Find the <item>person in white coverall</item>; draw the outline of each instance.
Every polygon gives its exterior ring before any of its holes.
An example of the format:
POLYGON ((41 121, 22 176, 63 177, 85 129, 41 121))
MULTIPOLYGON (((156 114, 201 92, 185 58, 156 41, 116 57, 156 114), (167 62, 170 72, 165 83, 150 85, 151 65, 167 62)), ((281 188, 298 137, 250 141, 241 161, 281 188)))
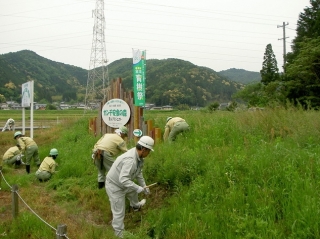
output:
POLYGON ((15 129, 15 121, 11 118, 9 118, 6 123, 2 130, 3 133, 7 128, 9 131, 11 130, 14 131, 15 129))
POLYGON ((153 152, 154 140, 148 136, 142 136, 137 143, 136 147, 132 148, 125 153, 119 156, 115 161, 106 176, 106 183, 105 185, 107 194, 109 198, 111 208, 113 216, 112 225, 116 236, 122 238, 124 229, 125 205, 125 198, 127 197, 130 202, 130 206, 137 212, 146 202, 145 198, 139 201, 138 194, 142 192, 149 195, 150 191, 146 184, 143 175, 142 170, 144 162, 144 158, 148 156, 151 150, 153 152), (132 180, 137 180, 137 184, 132 180))
POLYGON ((98 170, 98 188, 100 189, 105 187, 106 174, 111 167, 114 161, 116 156, 121 152, 126 152, 127 150, 126 141, 124 140, 128 133, 128 129, 124 126, 119 127, 121 128, 115 130, 115 133, 107 133, 102 136, 94 146, 92 158, 98 170))

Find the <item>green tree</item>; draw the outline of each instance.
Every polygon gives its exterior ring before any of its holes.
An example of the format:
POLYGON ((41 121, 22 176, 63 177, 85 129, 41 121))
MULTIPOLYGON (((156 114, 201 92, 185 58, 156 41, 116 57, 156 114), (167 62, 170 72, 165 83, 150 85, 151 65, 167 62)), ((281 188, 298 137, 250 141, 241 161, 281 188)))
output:
POLYGON ((46 109, 47 110, 57 110, 57 107, 55 105, 51 104, 47 104, 46 109))
POLYGON ((286 105, 287 93, 285 84, 281 81, 275 81, 268 84, 269 85, 264 85, 260 83, 253 83, 245 86, 245 88, 239 91, 233 95, 233 99, 240 99, 244 101, 248 104, 248 107, 263 107, 267 106, 274 107, 281 105, 286 105))
POLYGON ((266 87, 265 85, 263 89, 264 91, 265 97, 267 100, 267 105, 270 107, 276 107, 280 105, 284 106, 286 104, 287 94, 286 88, 285 84, 281 81, 276 81, 269 83, 266 87))
POLYGON ((6 99, 4 95, 0 94, 0 103, 2 103, 6 102, 6 99))
POLYGON ((178 110, 190 110, 190 106, 186 104, 179 104, 177 107, 178 110))
POLYGON ((297 22, 296 35, 292 42, 292 46, 293 52, 287 54, 287 59, 289 63, 293 63, 292 62, 299 52, 300 50, 300 44, 298 43, 305 41, 306 38, 315 38, 320 36, 320 0, 310 0, 310 2, 311 6, 305 8, 303 12, 299 14, 299 18, 297 22))
POLYGON ((211 112, 216 111, 219 107, 220 104, 218 102, 214 102, 210 104, 207 106, 209 112, 211 112))
POLYGON ((279 70, 277 66, 277 63, 275 55, 273 51, 271 43, 266 46, 262 68, 260 72, 261 76, 261 82, 266 85, 267 85, 271 82, 278 80, 279 80, 279 70))
POLYGON ((5 88, 12 89, 13 90, 17 88, 13 82, 11 80, 10 82, 5 84, 5 88))
POLYGON ((42 99, 38 102, 41 104, 48 104, 49 103, 46 99, 42 99))
POLYGON ((252 106, 261 106, 261 105, 266 102, 262 102, 263 96, 263 84, 259 83, 252 83, 254 84, 249 84, 244 87, 244 88, 233 95, 233 98, 236 99, 241 99, 247 103, 249 107, 252 106))
POLYGON ((227 106, 226 110, 229 111, 235 111, 238 106, 237 102, 236 101, 232 101, 229 105, 230 106, 227 106))
POLYGON ((292 63, 287 65, 286 72, 286 78, 288 79, 286 83, 288 94, 288 98, 292 100, 299 101, 303 105, 308 105, 314 107, 320 106, 320 98, 319 94, 320 90, 320 37, 313 39, 309 39, 304 42, 299 42, 299 52, 292 63))
POLYGON ((69 90, 65 91, 62 95, 62 97, 64 101, 68 102, 73 99, 77 99, 77 97, 76 90, 69 90))
POLYGON ((320 50, 319 46, 320 42, 320 0, 310 0, 310 6, 306 7, 303 12, 299 14, 299 19, 297 23, 297 30, 296 28, 297 35, 293 41, 292 47, 293 51, 287 54, 287 59, 285 79, 285 84, 288 98, 298 104, 298 103, 308 107, 320 107, 319 89, 320 81, 319 82, 320 73, 320 50))

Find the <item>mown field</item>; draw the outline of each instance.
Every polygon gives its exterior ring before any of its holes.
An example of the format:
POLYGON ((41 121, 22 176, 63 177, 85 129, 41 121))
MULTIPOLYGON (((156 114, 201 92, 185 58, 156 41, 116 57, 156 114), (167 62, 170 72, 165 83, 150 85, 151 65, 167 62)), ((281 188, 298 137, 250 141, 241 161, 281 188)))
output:
MULTIPOLYGON (((319 158, 320 152, 319 138, 320 132, 320 121, 319 112, 291 108, 250 112, 230 112, 178 111, 170 112, 145 111, 145 119, 153 119, 156 127, 164 128, 166 116, 179 116, 185 118, 191 127, 191 131, 173 143, 160 142, 146 160, 144 172, 147 183, 159 182, 147 197, 147 203, 141 212, 131 212, 128 204, 125 222, 126 230, 134 234, 127 238, 185 239, 204 238, 320 238, 319 226, 320 208, 319 198, 320 194, 319 182, 320 176, 319 158)), ((75 117, 66 117, 65 124, 57 124, 52 128, 35 130, 34 137, 39 144, 41 158, 44 158, 52 147, 59 149, 58 172, 49 182, 39 183, 33 175, 37 168, 32 164, 31 174, 26 174, 24 168, 15 169, 4 166, 2 172, 10 185, 17 184, 22 197, 39 216, 55 228, 60 224, 68 225, 68 238, 87 239, 114 238, 110 222, 112 218, 106 191, 97 189, 97 172, 91 161, 91 149, 98 139, 88 133, 88 116, 79 115, 75 117)), ((19 216, 13 220, 11 214, 11 189, 2 180, 0 194, 0 238, 56 238, 55 232, 20 202, 19 216)), ((13 143, 12 132, 3 132, 0 137, 1 155, 13 143)), ((129 147, 135 146, 133 142, 128 142, 129 147)), ((51 113, 51 120, 57 116, 51 113)))
MULTIPOLYGON (((96 111, 85 111, 82 109, 74 109, 70 110, 34 110, 33 113, 34 126, 37 127, 53 126, 57 124, 63 123, 63 121, 80 117, 84 115, 89 116, 96 116, 96 111)), ((18 128, 22 126, 22 110, 0 110, 0 128, 4 127, 5 123, 6 123, 7 119, 12 118, 14 119, 18 128)), ((31 120, 30 110, 25 110, 26 127, 30 127, 30 118, 31 120)))

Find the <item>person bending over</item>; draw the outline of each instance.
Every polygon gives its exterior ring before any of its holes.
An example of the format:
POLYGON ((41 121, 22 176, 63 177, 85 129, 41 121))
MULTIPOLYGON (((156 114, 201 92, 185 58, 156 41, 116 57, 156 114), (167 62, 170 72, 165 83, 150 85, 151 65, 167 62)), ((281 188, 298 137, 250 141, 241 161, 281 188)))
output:
POLYGON ((144 163, 144 158, 148 156, 151 150, 153 152, 154 140, 148 136, 142 136, 137 143, 136 147, 132 148, 117 158, 111 167, 106 177, 106 191, 109 198, 111 208, 113 216, 112 225, 116 236, 122 238, 124 229, 125 205, 125 198, 127 197, 130 202, 130 206, 137 212, 146 202, 146 198, 139 201, 138 194, 142 192, 149 195, 150 191, 146 185, 142 170, 144 163), (137 184, 133 181, 136 180, 137 184))
POLYGON ((37 178, 38 178, 40 182, 47 181, 51 178, 54 173, 56 172, 55 169, 57 165, 56 161, 55 161, 58 156, 58 150, 55 148, 54 148, 50 150, 49 154, 42 162, 39 168, 36 172, 35 174, 37 178))

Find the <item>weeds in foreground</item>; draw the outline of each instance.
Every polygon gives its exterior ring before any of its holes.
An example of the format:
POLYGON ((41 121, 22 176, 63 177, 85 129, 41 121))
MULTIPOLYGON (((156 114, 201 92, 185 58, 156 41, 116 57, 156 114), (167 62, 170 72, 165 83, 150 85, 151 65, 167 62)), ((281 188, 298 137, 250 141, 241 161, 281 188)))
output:
MULTIPOLYGON (((287 110, 279 109, 255 112, 223 112, 217 111, 210 113, 196 111, 170 112, 146 112, 145 119, 153 119, 156 127, 164 128, 166 116, 179 116, 185 118, 191 127, 191 131, 184 135, 180 135, 174 143, 160 143, 155 146, 155 151, 147 158, 144 173, 147 183, 158 182, 147 198, 147 204, 141 213, 126 212, 125 228, 134 234, 127 238, 173 238, 177 239, 196 238, 319 238, 319 219, 320 205, 318 201, 320 191, 318 185, 320 174, 319 159, 320 151, 319 142, 320 119, 318 111, 287 110)), ((90 160, 91 150, 97 139, 87 133, 87 120, 83 119, 64 127, 52 129, 52 142, 46 133, 36 134, 44 138, 40 151, 42 159, 53 145, 59 150, 59 171, 48 183, 38 183, 33 175, 27 175, 22 171, 5 167, 4 171, 9 182, 18 184, 24 197, 40 215, 53 224, 65 223, 68 227, 68 238, 114 238, 110 224, 111 214, 108 200, 105 191, 96 189, 96 171, 90 160)), ((8 216, 0 221, 1 228, 0 235, 5 232, 8 238, 50 238, 55 236, 22 206, 18 219, 10 220, 8 207, 1 206, 0 211, 8 216), (22 224, 20 237, 16 237, 18 224, 22 224)), ((11 191, 2 184, 1 196, 11 191)), ((5 144, 9 139, 0 138, 0 143, 5 144)))

